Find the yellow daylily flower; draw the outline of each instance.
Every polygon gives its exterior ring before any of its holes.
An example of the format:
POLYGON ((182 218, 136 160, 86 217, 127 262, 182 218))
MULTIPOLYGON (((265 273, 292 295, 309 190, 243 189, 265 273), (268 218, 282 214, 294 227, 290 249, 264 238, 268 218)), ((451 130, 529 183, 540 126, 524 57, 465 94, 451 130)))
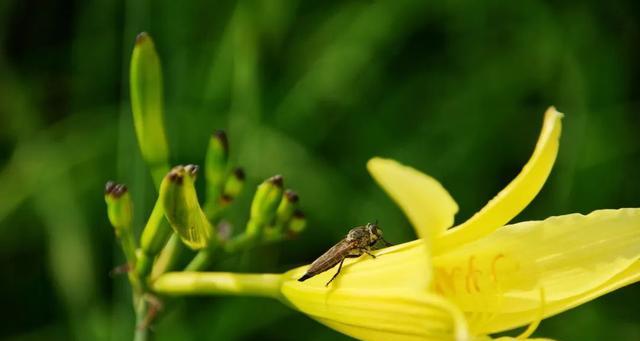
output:
MULTIPOLYGON (((328 326, 347 335, 364 340, 490 340, 489 334, 529 324, 530 326, 518 339, 528 338, 542 319, 568 309, 623 286, 640 280, 640 209, 599 210, 587 215, 574 214, 504 226, 532 201, 548 177, 557 154, 562 115, 551 107, 546 113, 542 131, 532 156, 519 175, 480 211, 466 222, 451 229, 458 206, 444 188, 434 179, 412 168, 387 159, 374 158, 366 165, 374 178, 400 206, 416 229, 419 239, 373 252, 376 259, 366 256, 346 260, 339 276, 328 286, 324 286, 336 270, 324 272, 303 282, 297 281, 309 266, 305 266, 280 274, 170 273, 161 276, 151 285, 156 292, 172 295, 205 294, 230 294, 274 297, 328 326)), ((497 340, 513 340, 509 336, 497 340)))
POLYGON ((368 168, 372 175, 405 212, 421 237, 430 239, 434 284, 432 290, 450 300, 466 315, 471 334, 478 335, 503 331, 531 323, 566 310, 618 288, 640 280, 640 209, 600 210, 585 216, 575 214, 504 226, 532 201, 548 177, 558 152, 562 115, 552 107, 546 111, 543 127, 533 155, 517 177, 492 200, 469 220, 449 230, 442 222, 453 221, 453 217, 447 219, 445 210, 436 212, 430 208, 420 211, 423 204, 439 203, 455 214, 455 202, 437 181, 411 168, 387 159, 375 158, 369 161, 368 168), (415 194, 416 188, 428 188, 421 193, 415 194))

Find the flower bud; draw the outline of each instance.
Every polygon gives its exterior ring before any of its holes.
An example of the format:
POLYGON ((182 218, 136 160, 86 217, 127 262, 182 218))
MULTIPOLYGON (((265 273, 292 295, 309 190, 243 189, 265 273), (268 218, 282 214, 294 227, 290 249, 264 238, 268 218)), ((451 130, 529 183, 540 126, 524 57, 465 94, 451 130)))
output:
POLYGON ((168 170, 168 145, 165 134, 163 104, 163 86, 161 65, 152 40, 148 34, 144 32, 137 36, 132 56, 130 70, 130 92, 133 117, 137 137, 143 158, 150 169, 157 187, 168 170))
POLYGON ((224 131, 220 130, 212 134, 206 154, 205 163, 205 176, 207 184, 207 197, 210 202, 216 202, 223 189, 227 171, 229 150, 227 137, 224 131))
POLYGON ((288 231, 293 234, 296 235, 302 232, 306 227, 307 223, 306 218, 303 212, 299 210, 295 210, 288 224, 288 231))
POLYGON ((120 237, 124 230, 130 230, 132 221, 132 202, 126 186, 122 184, 118 184, 110 181, 105 185, 105 200, 107 204, 108 217, 111 224, 114 228, 117 236, 120 237))
POLYGON ((283 197, 277 209, 276 213, 276 217, 275 226, 280 229, 283 226, 289 221, 298 206, 299 197, 293 190, 287 189, 284 193, 283 197))
POLYGON ((266 180, 258 186, 251 205, 250 218, 250 222, 247 228, 247 234, 252 235, 258 235, 264 226, 270 223, 274 219, 277 208, 281 200, 283 193, 283 178, 279 174, 266 180))
POLYGON ((174 167, 164 179, 160 189, 160 196, 166 217, 173 229, 181 238, 186 245, 193 249, 200 249, 206 247, 214 233, 214 229, 206 217, 199 204, 194 184, 198 168, 192 165, 174 167))
POLYGON ((244 186, 245 178, 245 174, 242 168, 236 168, 230 175, 227 179, 225 183, 223 192, 221 198, 220 198, 222 206, 228 204, 235 199, 239 195, 242 190, 244 186))
MULTIPOLYGON (((115 233, 119 240, 127 261, 128 267, 134 267, 137 261, 136 252, 137 247, 132 228, 133 211, 131 198, 125 185, 108 181, 105 187, 105 200, 107 204, 108 217, 110 222, 114 228, 115 233)), ((139 285, 135 276, 131 275, 130 278, 135 287, 139 285)))

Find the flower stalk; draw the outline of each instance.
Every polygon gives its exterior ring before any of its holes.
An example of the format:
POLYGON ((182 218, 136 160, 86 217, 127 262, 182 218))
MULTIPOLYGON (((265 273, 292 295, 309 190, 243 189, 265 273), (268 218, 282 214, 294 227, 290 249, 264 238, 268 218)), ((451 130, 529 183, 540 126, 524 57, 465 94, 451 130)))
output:
POLYGON ((214 295, 253 296, 262 297, 281 298, 280 290, 282 279, 282 275, 278 274, 241 274, 225 272, 186 272, 173 272, 164 274, 155 280, 152 285, 153 290, 160 294, 171 296, 214 295))

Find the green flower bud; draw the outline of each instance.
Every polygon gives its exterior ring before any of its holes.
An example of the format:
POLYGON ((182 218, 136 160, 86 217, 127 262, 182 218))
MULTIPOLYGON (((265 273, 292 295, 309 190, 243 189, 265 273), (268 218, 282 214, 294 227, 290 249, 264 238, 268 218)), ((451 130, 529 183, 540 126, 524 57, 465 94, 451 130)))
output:
POLYGON ((245 178, 245 174, 242 168, 236 168, 227 179, 225 183, 223 193, 220 199, 221 203, 221 206, 226 206, 238 196, 242 190, 244 186, 245 178))
POLYGON ((288 224, 288 228, 287 228, 290 234, 296 235, 302 232, 306 227, 307 223, 306 218, 303 212, 299 210, 295 210, 288 224))
POLYGON ((279 174, 266 180, 258 186, 251 205, 250 216, 250 220, 247 229, 247 234, 252 235, 258 235, 266 225, 271 223, 275 216, 277 208, 281 200, 283 192, 283 178, 279 174))
POLYGON ((126 186, 109 181, 105 187, 105 199, 107 206, 108 217, 111 224, 114 228, 117 236, 120 237, 124 230, 130 230, 132 221, 132 202, 126 186))
POLYGON ((174 167, 164 179, 160 189, 160 196, 166 217, 172 227, 186 245, 193 249, 200 249, 206 247, 210 241, 210 238, 215 235, 213 226, 209 222, 199 204, 194 184, 197 172, 197 166, 191 165, 174 167))
MULTIPOLYGON (((109 181, 105 187, 105 200, 107 204, 108 217, 110 222, 114 228, 116 236, 119 238, 125 257, 130 267, 134 267, 137 261, 136 254, 137 245, 133 235, 132 226, 133 211, 131 198, 125 185, 119 184, 109 181)), ((138 285, 136 276, 131 275, 130 278, 132 282, 137 288, 138 285)))
POLYGON ((299 197, 293 190, 287 189, 284 193, 283 197, 277 209, 276 213, 276 217, 275 226, 279 229, 287 223, 290 219, 298 206, 299 197))
POLYGON ((148 34, 143 32, 137 36, 130 67, 130 91, 132 111, 137 138, 144 159, 151 171, 156 187, 160 184, 164 176, 168 171, 168 144, 165 134, 163 106, 163 86, 161 65, 152 40, 148 34))
POLYGON ((205 176, 207 183, 207 197, 210 202, 216 202, 223 189, 227 171, 229 149, 227 137, 224 131, 219 130, 212 134, 207 151, 205 161, 205 176))

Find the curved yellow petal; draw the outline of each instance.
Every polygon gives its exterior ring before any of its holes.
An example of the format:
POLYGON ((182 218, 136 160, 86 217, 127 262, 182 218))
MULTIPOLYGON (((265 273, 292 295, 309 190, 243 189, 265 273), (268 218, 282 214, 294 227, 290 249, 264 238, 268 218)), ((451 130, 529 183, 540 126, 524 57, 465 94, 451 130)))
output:
POLYGON ((434 255, 447 249, 467 243, 486 235, 492 232, 507 223, 523 210, 534 198, 542 187, 550 173, 558 152, 561 129, 561 119, 564 115, 557 111, 554 107, 550 107, 546 112, 541 132, 533 154, 518 176, 514 179, 486 205, 466 222, 448 231, 434 243, 434 255))
POLYGON ((466 328, 463 316, 457 308, 439 296, 429 293, 431 278, 429 258, 427 254, 426 242, 421 239, 376 251, 374 259, 366 255, 345 261, 340 273, 330 285, 324 286, 335 272, 334 268, 302 282, 296 281, 306 272, 307 266, 298 268, 285 273, 281 291, 286 301, 295 308, 328 326, 353 337, 365 340, 453 340, 456 335, 461 339, 466 339, 466 328))
POLYGON ((437 180, 410 167, 401 164, 393 160, 375 157, 368 161, 367 169, 376 181, 400 207, 406 215, 416 230, 419 237, 424 238, 432 242, 436 236, 442 234, 445 230, 453 225, 454 217, 458 210, 458 206, 454 200, 437 180))
POLYGON ((417 292, 387 292, 379 294, 373 293, 358 294, 335 299, 349 304, 345 311, 340 311, 339 315, 330 313, 330 318, 315 317, 318 321, 340 332, 361 340, 376 341, 396 340, 403 341, 443 341, 447 340, 466 341, 470 339, 463 315, 456 307, 439 296, 421 291, 417 292), (336 318, 342 320, 337 322, 336 318))
MULTIPOLYGON (((582 294, 556 301, 544 306, 545 318, 552 316, 587 302, 615 290, 630 284, 640 281, 640 261, 636 261, 633 265, 601 285, 582 294)), ((531 319, 535 312, 530 310, 500 314, 498 318, 491 321, 484 326, 483 331, 492 333, 499 332, 511 329, 527 324, 531 319)))
POLYGON ((440 255, 433 258, 435 289, 453 301, 468 316, 471 330, 475 333, 483 333, 500 331, 529 323, 537 318, 542 307, 545 317, 569 308, 639 279, 640 268, 637 264, 640 258, 640 208, 613 210, 599 210, 586 215, 574 214, 549 218, 543 221, 532 221, 506 226, 486 237, 440 255), (540 294, 544 290, 545 301, 541 303, 540 294))

